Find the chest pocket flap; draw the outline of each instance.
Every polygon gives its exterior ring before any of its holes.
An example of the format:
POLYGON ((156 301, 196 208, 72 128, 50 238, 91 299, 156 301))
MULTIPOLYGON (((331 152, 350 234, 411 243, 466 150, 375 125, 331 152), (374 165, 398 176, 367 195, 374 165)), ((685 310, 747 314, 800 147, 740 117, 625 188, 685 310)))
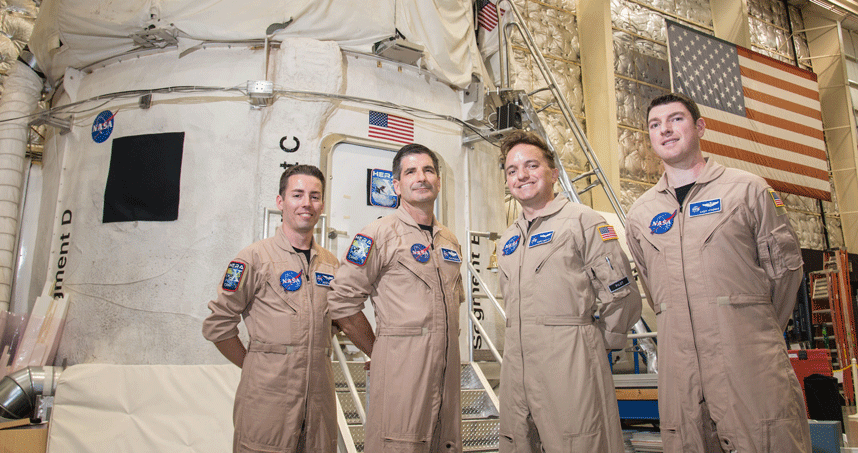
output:
MULTIPOLYGON (((427 287, 431 287, 430 282, 434 280, 432 275, 437 272, 435 267, 432 265, 431 261, 426 263, 420 263, 411 257, 400 257, 395 265, 396 266, 401 267, 424 283, 427 287)), ((437 280, 437 275, 435 275, 434 279, 437 280)))

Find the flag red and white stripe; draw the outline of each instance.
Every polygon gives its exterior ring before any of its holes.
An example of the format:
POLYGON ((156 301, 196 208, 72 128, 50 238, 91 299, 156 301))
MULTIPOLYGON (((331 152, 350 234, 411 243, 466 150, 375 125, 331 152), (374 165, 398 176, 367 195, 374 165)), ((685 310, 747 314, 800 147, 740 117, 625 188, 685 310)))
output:
POLYGON ((763 177, 776 190, 831 201, 831 190, 816 74, 668 21, 668 42, 673 90, 695 99, 706 124, 706 132, 700 143, 705 155, 715 155, 718 162, 728 166, 745 170, 763 177))
MULTIPOLYGON (((478 21, 479 26, 487 31, 493 31, 498 24, 499 20, 498 8, 491 0, 479 0, 478 21)), ((501 14, 504 12, 501 8, 501 14)))
POLYGON ((413 142, 414 138, 414 123, 412 119, 405 118, 390 114, 374 111, 369 111, 368 130, 368 137, 382 139, 405 144, 409 144, 413 142))
POLYGON ((602 241, 606 241, 614 239, 618 239, 615 229, 610 225, 606 225, 598 228, 602 241))

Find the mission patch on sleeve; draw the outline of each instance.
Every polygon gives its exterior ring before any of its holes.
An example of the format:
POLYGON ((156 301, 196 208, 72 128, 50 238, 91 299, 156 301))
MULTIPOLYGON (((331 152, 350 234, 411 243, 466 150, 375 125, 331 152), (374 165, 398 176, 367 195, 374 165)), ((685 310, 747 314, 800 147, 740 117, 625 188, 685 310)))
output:
POLYGON ((365 264, 371 250, 373 243, 373 239, 358 233, 354 238, 352 243, 346 256, 347 261, 362 267, 365 264))
POLYGON ((237 290, 241 282, 245 268, 245 264, 237 261, 230 262, 226 271, 222 285, 222 290, 233 292, 237 290))

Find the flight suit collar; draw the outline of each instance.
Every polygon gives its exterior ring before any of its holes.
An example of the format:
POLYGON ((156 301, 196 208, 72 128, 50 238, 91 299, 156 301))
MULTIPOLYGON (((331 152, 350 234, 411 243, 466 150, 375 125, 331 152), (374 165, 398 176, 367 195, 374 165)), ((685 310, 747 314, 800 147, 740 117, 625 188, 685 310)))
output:
MULTIPOLYGON (((538 216, 533 219, 535 225, 542 222, 536 220, 551 216, 557 213, 569 202, 566 196, 561 193, 555 195, 555 198, 542 210, 538 216)), ((516 222, 521 230, 523 232, 527 233, 528 229, 528 221, 524 216, 523 211, 516 222)))
MULTIPOLYGON (((292 254, 296 254, 300 253, 294 247, 288 239, 285 234, 281 225, 277 227, 277 232, 275 236, 275 243, 278 247, 287 252, 292 254)), ((313 237, 312 243, 310 249, 310 259, 312 263, 312 260, 318 253, 317 247, 321 247, 317 243, 313 237)))
MULTIPOLYGON (((695 184, 705 184, 718 178, 725 171, 725 167, 714 160, 710 158, 706 158, 707 162, 698 178, 695 182, 695 184)), ((668 181, 666 172, 662 174, 662 175, 659 181, 654 187, 658 192, 662 193, 666 192, 670 189, 675 189, 668 181)))
MULTIPOLYGON (((401 221, 408 225, 409 225, 416 229, 420 230, 420 226, 412 216, 400 205, 397 209, 394 215, 401 221)), ((440 229, 436 227, 438 226, 437 217, 436 219, 433 215, 432 232, 433 237, 438 233, 440 229)))

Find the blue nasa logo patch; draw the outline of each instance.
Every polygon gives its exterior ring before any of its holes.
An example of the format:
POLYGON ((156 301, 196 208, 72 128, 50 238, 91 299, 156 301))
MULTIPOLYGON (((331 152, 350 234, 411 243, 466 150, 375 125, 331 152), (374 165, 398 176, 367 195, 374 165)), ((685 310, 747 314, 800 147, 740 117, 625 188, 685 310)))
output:
POLYGON ((514 252, 517 248, 519 244, 520 240, 520 235, 515 235, 508 240, 504 246, 502 251, 502 255, 505 256, 509 255, 514 252))
POLYGON ((656 215, 652 220, 650 226, 651 234, 661 234, 665 233, 671 229, 677 212, 676 209, 672 214, 667 212, 663 212, 656 215))
POLYGON ((690 217, 694 217, 699 216, 721 212, 721 198, 709 200, 693 203, 689 205, 689 213, 690 217))
POLYGON ((302 286, 302 282, 303 270, 298 272, 292 271, 286 271, 281 274, 280 279, 280 284, 285 290, 290 292, 298 290, 302 286))
POLYGON ((411 253, 415 260, 421 263, 425 263, 429 261, 430 257, 428 247, 422 244, 416 243, 411 248, 411 253))
POLYGON ((461 263, 461 259, 456 251, 451 249, 441 248, 443 260, 457 263, 461 263))
POLYGON ((315 272, 315 277, 316 285, 329 287, 334 277, 333 275, 319 272, 315 272))
POLYGON ((533 247, 541 245, 549 242, 552 240, 554 231, 550 231, 546 232, 540 233, 534 235, 530 237, 530 241, 529 242, 528 247, 533 247))
POLYGON ((114 126, 114 120, 115 114, 109 110, 105 110, 97 115, 92 125, 92 139, 97 143, 102 143, 110 137, 114 126))
POLYGON ((240 284, 246 264, 234 261, 229 263, 227 271, 226 271, 222 285, 223 290, 232 292, 236 291, 240 284))
POLYGON ((352 243, 346 256, 346 261, 350 262, 359 266, 361 266, 365 264, 371 250, 373 243, 373 239, 367 236, 357 234, 354 238, 352 243))

